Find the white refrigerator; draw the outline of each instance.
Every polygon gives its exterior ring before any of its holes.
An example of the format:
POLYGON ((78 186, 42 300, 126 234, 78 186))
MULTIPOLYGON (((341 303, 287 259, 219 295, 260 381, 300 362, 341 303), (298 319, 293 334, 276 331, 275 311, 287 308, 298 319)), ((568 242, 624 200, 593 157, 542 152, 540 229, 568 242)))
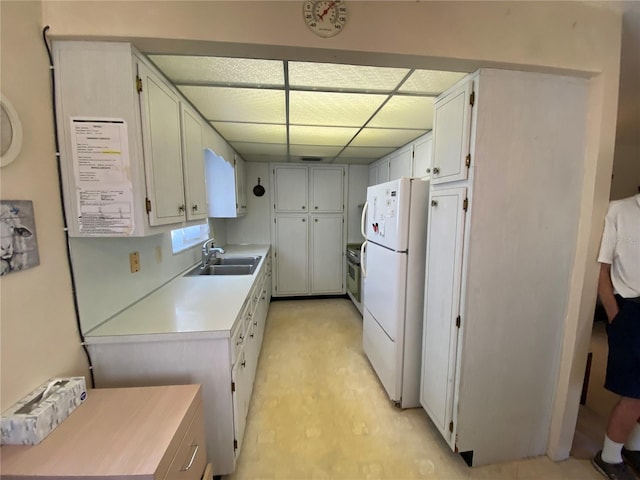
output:
POLYGON ((429 185, 429 181, 415 178, 403 178, 369 187, 367 191, 367 201, 363 210, 361 226, 363 235, 366 240, 362 247, 361 257, 362 273, 364 277, 363 344, 364 351, 391 400, 402 408, 419 407, 424 287, 429 185))

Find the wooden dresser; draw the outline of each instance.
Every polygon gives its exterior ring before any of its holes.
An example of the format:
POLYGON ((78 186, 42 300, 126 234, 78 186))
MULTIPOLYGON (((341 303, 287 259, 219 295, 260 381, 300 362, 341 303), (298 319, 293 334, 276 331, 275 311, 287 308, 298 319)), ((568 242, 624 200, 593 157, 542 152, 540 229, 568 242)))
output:
POLYGON ((30 446, 4 445, 0 450, 1 479, 57 479, 61 478, 88 479, 117 479, 189 480, 212 479, 211 468, 207 463, 201 390, 200 385, 178 385, 153 387, 97 389, 88 391, 87 400, 39 444, 30 446))

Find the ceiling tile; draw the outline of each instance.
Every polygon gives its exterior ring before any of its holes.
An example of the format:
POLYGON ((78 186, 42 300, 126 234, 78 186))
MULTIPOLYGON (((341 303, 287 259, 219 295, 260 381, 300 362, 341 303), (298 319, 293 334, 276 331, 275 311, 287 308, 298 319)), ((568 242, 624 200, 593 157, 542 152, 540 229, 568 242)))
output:
POLYGON ((286 156, 287 150, 286 144, 257 143, 243 142, 230 142, 231 146, 242 156, 250 154, 275 155, 281 155, 286 156))
POLYGON ((394 147, 388 147, 384 148, 380 147, 354 147, 350 146, 345 148, 336 161, 340 161, 347 158, 360 158, 358 159, 368 158, 373 160, 381 158, 388 154, 392 152, 397 149, 394 147))
POLYGON ((286 125, 259 124, 218 122, 210 122, 213 127, 228 141, 254 142, 265 143, 286 144, 286 125))
POLYGON ((290 144, 290 155, 295 156, 326 157, 333 158, 339 153, 343 146, 330 146, 308 145, 298 145, 290 144))
POLYGON ((411 130, 393 129, 371 128, 364 128, 350 144, 350 146, 393 147, 400 147, 428 132, 425 130, 411 130))
POLYGON ((255 123, 285 124, 286 120, 285 111, 285 96, 284 91, 247 89, 239 88, 191 86, 179 86, 180 90, 209 121, 225 121, 255 123))
POLYGON ((284 76, 283 61, 273 60, 192 56, 158 55, 150 55, 149 57, 174 84, 195 83, 207 83, 241 85, 284 86, 284 76))
POLYGON ((310 126, 290 125, 289 135, 291 144, 326 145, 343 146, 349 142, 358 131, 358 128, 310 126))
POLYGON ((401 92, 407 92, 437 95, 450 87, 467 75, 466 73, 425 70, 416 70, 402 86, 399 90, 401 92))
POLYGON ((289 62, 289 84, 291 88, 314 88, 334 90, 361 90, 390 92, 395 89, 400 82, 410 70, 403 68, 393 68, 349 65, 322 63, 296 62, 289 62))
POLYGON ((371 127, 392 128, 421 129, 432 129, 433 119, 433 111, 434 97, 403 96, 395 95, 387 102, 371 121, 367 126, 371 127))
POLYGON ((386 95, 321 92, 309 92, 291 91, 290 96, 290 124, 360 127, 368 120, 387 97, 386 95))

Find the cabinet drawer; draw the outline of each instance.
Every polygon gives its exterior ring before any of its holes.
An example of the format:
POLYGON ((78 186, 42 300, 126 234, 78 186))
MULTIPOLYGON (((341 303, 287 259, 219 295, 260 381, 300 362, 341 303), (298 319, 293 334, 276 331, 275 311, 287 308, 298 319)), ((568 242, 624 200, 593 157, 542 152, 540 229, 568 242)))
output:
POLYGON ((202 478, 207 462, 206 444, 205 438, 203 408, 202 404, 200 404, 185 435, 182 440, 167 472, 164 480, 198 480, 202 478))

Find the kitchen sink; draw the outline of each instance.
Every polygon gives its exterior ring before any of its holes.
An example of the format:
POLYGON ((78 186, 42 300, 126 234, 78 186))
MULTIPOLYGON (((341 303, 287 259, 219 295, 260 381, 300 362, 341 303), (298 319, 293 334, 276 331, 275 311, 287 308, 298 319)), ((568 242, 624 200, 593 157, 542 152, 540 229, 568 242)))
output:
POLYGON ((202 269, 200 265, 197 266, 185 274, 184 276, 198 276, 202 275, 206 276, 213 275, 250 275, 254 273, 261 258, 261 256, 253 256, 249 257, 229 257, 212 259, 212 262, 206 268, 202 269))

